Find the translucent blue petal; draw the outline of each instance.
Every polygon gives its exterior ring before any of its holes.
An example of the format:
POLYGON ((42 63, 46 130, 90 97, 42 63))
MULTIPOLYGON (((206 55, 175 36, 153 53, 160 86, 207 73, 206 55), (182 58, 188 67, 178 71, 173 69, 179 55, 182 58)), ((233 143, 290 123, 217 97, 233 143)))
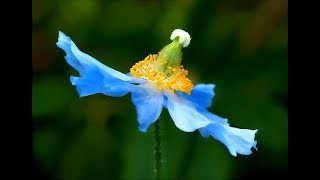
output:
POLYGON ((62 32, 59 31, 59 33, 58 42, 56 43, 59 48, 63 49, 66 53, 65 59, 67 60, 68 64, 78 71, 81 75, 86 69, 86 67, 83 62, 81 63, 74 55, 71 49, 71 44, 73 43, 71 39, 62 32))
POLYGON ((211 135, 213 137, 221 142, 227 147, 229 151, 233 156, 237 156, 237 154, 248 155, 252 153, 251 149, 252 147, 256 149, 256 143, 258 143, 254 140, 256 131, 258 130, 241 129, 228 126, 230 125, 225 125, 217 123, 212 123, 207 126, 203 128, 199 129, 200 132, 203 137, 207 137, 211 135))
POLYGON ((150 87, 149 88, 147 84, 136 85, 131 91, 132 96, 131 98, 133 103, 136 107, 137 115, 137 119, 139 123, 139 130, 143 132, 146 132, 150 125, 156 121, 159 117, 161 113, 163 105, 164 99, 163 93, 158 91, 156 91, 150 87))
POLYGON ((133 85, 125 81, 120 80, 102 72, 97 67, 93 67, 80 77, 77 77, 71 76, 70 79, 72 85, 75 85, 80 97, 91 95, 97 93, 101 93, 105 95, 116 97, 118 97, 126 95, 130 90, 133 85))
POLYGON ((205 109, 198 106, 196 106, 197 111, 207 118, 208 118, 211 123, 217 123, 225 125, 228 125, 228 120, 225 118, 223 118, 212 113, 205 109))
POLYGON ((174 94, 166 93, 164 94, 168 97, 167 102, 167 106, 169 113, 171 116, 176 126, 183 131, 187 132, 191 132, 197 129, 207 126, 211 122, 207 118, 196 110, 193 103, 189 101, 174 94))
POLYGON ((109 96, 122 96, 128 93, 132 85, 129 83, 141 83, 146 81, 142 79, 133 78, 124 74, 104 65, 92 57, 80 51, 71 39, 63 33, 59 31, 59 36, 57 46, 64 50, 66 54, 65 58, 70 65, 80 73, 80 77, 71 76, 70 80, 73 85, 75 85, 80 96, 81 97, 91 95, 97 93, 102 93, 109 96))
POLYGON ((213 84, 198 84, 193 87, 193 88, 190 95, 187 94, 182 92, 177 92, 178 95, 184 98, 197 104, 201 107, 206 108, 210 107, 212 105, 212 101, 214 97, 215 93, 214 92, 215 85, 213 84))
POLYGON ((97 67, 106 73, 117 78, 121 80, 127 81, 131 81, 133 79, 132 78, 124 74, 104 65, 91 56, 80 51, 73 41, 72 41, 70 37, 66 36, 63 32, 59 31, 59 36, 57 44, 57 46, 64 50, 66 53, 66 57, 65 57, 68 63, 77 70, 78 70, 81 75, 84 71, 90 70, 93 67, 97 67))

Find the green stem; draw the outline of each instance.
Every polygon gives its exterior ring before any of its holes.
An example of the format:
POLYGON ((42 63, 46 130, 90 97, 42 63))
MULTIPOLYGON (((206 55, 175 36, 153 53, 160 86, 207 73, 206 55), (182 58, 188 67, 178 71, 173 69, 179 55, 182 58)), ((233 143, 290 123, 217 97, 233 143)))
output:
POLYGON ((156 180, 158 180, 160 179, 161 169, 161 151, 160 134, 160 119, 158 119, 154 124, 154 157, 155 163, 154 176, 156 180))

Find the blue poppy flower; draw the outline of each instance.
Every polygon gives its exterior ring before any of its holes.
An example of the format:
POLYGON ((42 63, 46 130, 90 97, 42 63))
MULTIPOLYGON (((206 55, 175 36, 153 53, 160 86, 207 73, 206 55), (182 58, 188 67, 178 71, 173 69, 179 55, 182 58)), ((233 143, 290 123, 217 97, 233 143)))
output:
POLYGON ((248 155, 252 153, 251 148, 256 148, 255 134, 258 130, 241 129, 230 127, 226 119, 218 116, 206 110, 211 106, 214 95, 214 84, 200 84, 193 86, 192 82, 187 78, 188 72, 181 64, 182 56, 181 48, 188 46, 191 39, 188 33, 179 29, 175 29, 171 35, 172 43, 166 46, 157 54, 148 56, 131 67, 130 73, 125 74, 106 66, 91 56, 80 51, 73 41, 63 33, 59 31, 59 36, 57 46, 66 52, 65 58, 69 65, 79 72, 80 77, 70 76, 71 84, 75 86, 80 97, 101 93, 108 96, 119 97, 131 93, 131 99, 136 108, 137 118, 139 125, 138 129, 143 132, 146 132, 150 125, 156 121, 159 117, 163 107, 167 108, 172 119, 177 128, 186 132, 192 132, 198 129, 203 137, 207 137, 211 136, 224 144, 233 156, 237 156, 237 154, 248 155))

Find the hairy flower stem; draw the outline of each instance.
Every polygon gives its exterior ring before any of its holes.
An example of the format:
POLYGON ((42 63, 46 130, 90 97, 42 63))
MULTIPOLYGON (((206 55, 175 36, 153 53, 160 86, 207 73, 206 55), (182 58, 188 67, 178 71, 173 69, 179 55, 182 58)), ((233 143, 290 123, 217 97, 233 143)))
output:
POLYGON ((154 124, 154 162, 155 160, 154 175, 155 179, 158 180, 160 179, 161 169, 161 149, 160 132, 160 119, 158 119, 154 124))

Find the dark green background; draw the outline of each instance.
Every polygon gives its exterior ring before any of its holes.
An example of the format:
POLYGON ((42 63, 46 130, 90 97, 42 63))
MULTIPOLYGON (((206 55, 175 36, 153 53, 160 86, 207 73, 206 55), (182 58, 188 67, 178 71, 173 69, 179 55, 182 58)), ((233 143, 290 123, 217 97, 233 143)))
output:
POLYGON ((166 179, 238 179, 268 177, 276 177, 287 172, 288 160, 288 131, 287 102, 288 74, 287 1, 279 0, 214 0, 210 1, 190 0, 163 1, 155 0, 118 1, 88 0, 32 0, 32 58, 33 74, 32 97, 33 137, 33 154, 38 176, 47 179, 85 180, 90 179, 151 179, 153 170, 153 142, 152 135, 153 125, 146 134, 138 131, 135 110, 128 95, 121 98, 113 98, 98 94, 79 99, 77 92, 69 81, 69 76, 78 74, 64 60, 65 53, 55 45, 59 29, 70 36, 80 49, 113 68, 126 73, 133 64, 151 53, 156 53, 163 47, 170 42, 169 38, 172 31, 177 28, 187 30, 192 37, 191 44, 183 50, 183 64, 189 72, 189 78, 195 83, 216 83, 214 103, 210 110, 216 114, 229 119, 231 126, 240 128, 259 129, 256 135, 258 151, 254 151, 252 155, 232 157, 224 145, 212 138, 206 139, 201 136, 198 131, 191 133, 185 133, 175 127, 166 109, 161 114, 163 161, 162 176, 166 179))

